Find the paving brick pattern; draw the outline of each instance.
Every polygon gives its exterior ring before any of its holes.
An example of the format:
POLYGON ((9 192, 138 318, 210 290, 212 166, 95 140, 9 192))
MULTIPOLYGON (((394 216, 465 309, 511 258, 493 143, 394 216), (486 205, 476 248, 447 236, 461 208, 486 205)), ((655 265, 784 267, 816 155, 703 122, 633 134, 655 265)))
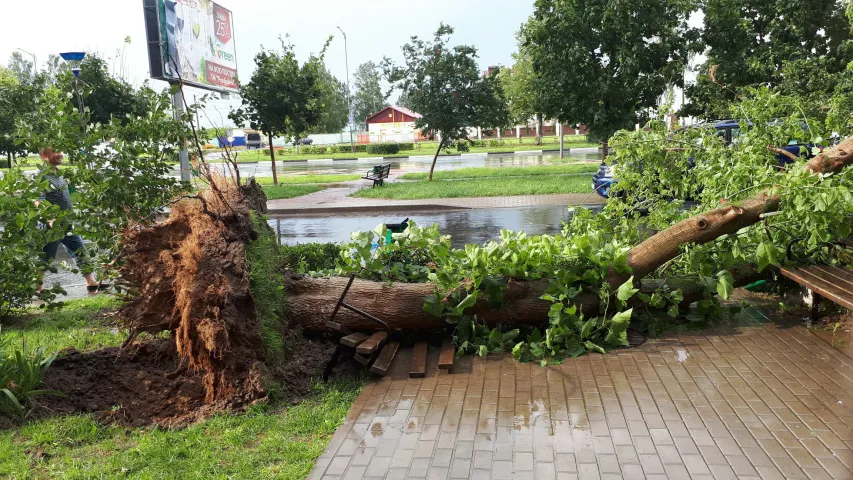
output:
POLYGON ((735 330, 653 340, 636 349, 584 356, 549 367, 518 363, 510 355, 462 358, 455 374, 438 373, 436 352, 431 349, 426 379, 410 379, 407 375, 410 351, 403 350, 390 376, 369 381, 315 467, 311 478, 334 479, 386 478, 559 479, 829 479, 852 479, 853 471, 853 362, 802 327, 783 324, 765 311, 748 308, 753 321, 735 330))

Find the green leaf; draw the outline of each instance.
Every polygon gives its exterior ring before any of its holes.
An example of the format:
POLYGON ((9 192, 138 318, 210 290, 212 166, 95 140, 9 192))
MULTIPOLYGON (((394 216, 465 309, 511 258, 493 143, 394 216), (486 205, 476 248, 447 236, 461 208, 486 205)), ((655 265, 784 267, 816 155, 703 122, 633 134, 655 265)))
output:
POLYGON ((734 280, 732 274, 727 270, 722 270, 717 275, 718 279, 717 288, 717 293, 724 299, 728 299, 734 288, 733 285, 734 280))
POLYGON ((514 329, 504 333, 502 336, 502 341, 505 343, 510 342, 516 339, 520 333, 520 329, 514 329))
POLYGON ((679 309, 678 305, 672 305, 667 309, 667 313, 670 317, 674 318, 678 317, 679 313, 679 309))
POLYGON ((581 330, 580 335, 580 339, 585 339, 589 337, 591 333, 593 327, 599 318, 594 317, 587 320, 584 324, 581 330))
POLYGON ((464 298, 456 307, 458 311, 461 311, 472 306, 476 303, 478 294, 478 290, 475 290, 464 298))
POLYGON ((423 308, 424 311, 436 317, 441 318, 443 315, 445 306, 437 296, 433 294, 426 297, 425 302, 423 308))
POLYGON ((617 341, 628 328, 633 309, 628 309, 615 315, 611 320, 610 328, 608 334, 604 341, 611 344, 622 343, 617 341))
POLYGON ((585 341, 584 344, 587 350, 592 351, 598 352, 599 353, 604 354, 607 352, 602 347, 590 341, 585 341))
POLYGON ((631 297, 640 290, 633 287, 633 276, 631 276, 626 282, 619 286, 617 290, 617 298, 623 302, 627 302, 631 297))
POLYGON ((522 355, 525 353, 526 347, 526 343, 522 341, 523 342, 519 342, 514 346, 512 350, 512 354, 517 360, 521 360, 522 355))
POLYGON ((484 345, 480 345, 478 351, 478 355, 482 357, 486 357, 488 354, 488 348, 484 345))

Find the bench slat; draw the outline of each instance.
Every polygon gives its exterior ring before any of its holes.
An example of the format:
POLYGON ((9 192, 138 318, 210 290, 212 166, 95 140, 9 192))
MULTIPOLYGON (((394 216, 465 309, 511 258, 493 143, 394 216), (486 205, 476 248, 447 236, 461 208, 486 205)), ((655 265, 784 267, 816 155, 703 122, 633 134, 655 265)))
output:
POLYGON ((340 343, 345 346, 355 348, 370 337, 366 333, 357 332, 341 338, 340 343))
POLYGON ((807 271, 798 268, 794 269, 780 268, 780 272, 785 276, 810 289, 822 296, 848 309, 853 309, 853 295, 839 289, 830 283, 807 271))
POLYGON ((372 355, 385 340, 387 339, 388 333, 384 331, 376 332, 357 347, 357 353, 361 355, 368 356, 372 355))
POLYGON ((380 352, 378 357, 371 367, 371 372, 384 376, 387 374, 391 364, 399 348, 399 342, 387 342, 380 352))
POLYGON ((422 378, 425 376, 427 355, 428 346, 427 342, 419 342, 414 345, 410 369, 410 378, 422 378))
POLYGON ((806 267, 802 269, 810 271, 820 272, 832 278, 831 282, 853 295, 853 274, 840 267, 833 267, 817 265, 806 267))
POLYGON ((818 287, 820 287, 852 302, 853 302, 853 292, 845 288, 838 279, 819 270, 812 270, 807 267, 797 269, 803 274, 814 280, 818 287))
POLYGON ((452 371, 455 357, 455 348, 450 339, 444 339, 442 343, 441 351, 439 361, 439 369, 446 369, 452 371))

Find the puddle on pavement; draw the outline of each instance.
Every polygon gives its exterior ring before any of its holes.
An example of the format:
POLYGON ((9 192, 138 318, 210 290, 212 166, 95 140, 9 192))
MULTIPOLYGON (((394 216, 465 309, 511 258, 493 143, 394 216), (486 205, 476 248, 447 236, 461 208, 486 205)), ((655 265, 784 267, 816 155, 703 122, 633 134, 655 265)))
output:
POLYGON ((683 363, 688 359, 689 355, 686 350, 682 349, 678 349, 676 353, 676 359, 681 363, 683 363))
MULTIPOLYGON (((461 210, 453 211, 404 213, 339 215, 335 216, 307 216, 273 215, 269 217, 268 223, 277 233, 281 243, 290 245, 314 242, 348 242, 353 231, 371 231, 381 223, 396 223, 408 217, 422 226, 437 224, 441 232, 451 236, 453 246, 458 248, 470 243, 483 244, 491 240, 497 240, 501 230, 524 231, 530 235, 557 234, 562 230, 562 223, 571 219, 571 214, 566 206, 548 206, 461 210)), ((601 207, 590 207, 597 210, 601 207)))

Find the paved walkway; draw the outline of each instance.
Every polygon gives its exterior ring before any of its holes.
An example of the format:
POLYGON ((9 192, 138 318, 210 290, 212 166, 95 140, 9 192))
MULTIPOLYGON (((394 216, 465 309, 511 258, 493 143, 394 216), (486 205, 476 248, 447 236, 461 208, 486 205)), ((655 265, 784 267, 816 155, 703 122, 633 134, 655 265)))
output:
POLYGON ((348 196, 361 188, 359 187, 329 188, 297 198, 273 200, 267 202, 269 213, 333 213, 337 211, 359 211, 397 209, 410 210, 415 208, 439 210, 444 209, 472 209, 518 207, 553 205, 601 205, 605 203, 604 199, 592 193, 586 194, 563 194, 456 198, 419 199, 415 200, 395 200, 356 198, 348 196))
POLYGON ((427 378, 411 379, 407 377, 409 351, 403 351, 390 376, 369 381, 316 465, 311 478, 336 479, 384 478, 563 479, 700 479, 853 478, 853 361, 801 327, 786 325, 767 311, 747 308, 752 321, 736 330, 672 337, 648 342, 641 347, 602 355, 590 354, 549 367, 517 363, 511 356, 463 357, 455 375, 437 374, 435 352, 431 350, 427 378))

